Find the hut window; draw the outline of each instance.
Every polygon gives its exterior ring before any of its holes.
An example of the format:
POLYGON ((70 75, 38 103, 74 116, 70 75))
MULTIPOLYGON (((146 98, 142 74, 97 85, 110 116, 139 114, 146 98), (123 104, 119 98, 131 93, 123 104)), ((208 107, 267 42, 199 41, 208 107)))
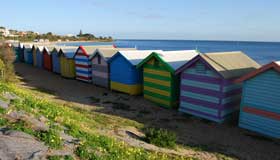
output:
POLYGON ((206 73, 206 68, 204 64, 200 63, 196 63, 195 69, 197 73, 204 74, 206 73))
POLYGON ((101 64, 101 56, 98 55, 97 59, 98 57, 98 64, 101 64))

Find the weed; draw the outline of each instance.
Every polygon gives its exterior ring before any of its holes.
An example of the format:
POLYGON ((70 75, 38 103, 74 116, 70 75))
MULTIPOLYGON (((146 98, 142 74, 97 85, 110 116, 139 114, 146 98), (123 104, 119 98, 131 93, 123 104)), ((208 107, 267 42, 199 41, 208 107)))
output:
POLYGON ((150 128, 146 128, 144 129, 145 135, 145 140, 149 143, 154 144, 160 147, 174 148, 176 144, 177 137, 176 134, 170 131, 163 129, 150 128))

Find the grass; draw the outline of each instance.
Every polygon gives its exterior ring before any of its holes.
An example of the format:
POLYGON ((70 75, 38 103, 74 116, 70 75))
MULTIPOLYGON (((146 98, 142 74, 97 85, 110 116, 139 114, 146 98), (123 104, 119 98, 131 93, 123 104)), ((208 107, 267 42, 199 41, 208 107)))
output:
MULTIPOLYGON (((142 148, 131 147, 123 142, 110 137, 103 133, 100 133, 100 128, 106 132, 106 129, 111 129, 115 127, 129 125, 131 126, 142 127, 141 125, 135 122, 101 114, 102 113, 91 112, 81 109, 72 108, 72 106, 62 105, 58 103, 48 101, 48 100, 37 97, 33 90, 23 89, 13 84, 0 83, 0 92, 7 91, 12 92, 22 98, 22 100, 16 100, 12 102, 15 109, 22 110, 37 116, 42 115, 49 119, 51 124, 58 123, 67 128, 67 133, 72 136, 79 139, 80 143, 74 153, 81 159, 121 159, 133 160, 136 159, 161 159, 165 160, 172 159, 193 159, 191 158, 165 154, 163 153, 146 151, 142 148)), ((22 122, 14 123, 14 129, 21 130, 37 137, 53 148, 59 148, 61 144, 60 138, 57 134, 59 129, 51 125, 51 129, 47 132, 42 132, 38 133, 29 128, 26 124, 22 122)), ((0 123, 5 123, 5 121, 0 119, 0 123)))

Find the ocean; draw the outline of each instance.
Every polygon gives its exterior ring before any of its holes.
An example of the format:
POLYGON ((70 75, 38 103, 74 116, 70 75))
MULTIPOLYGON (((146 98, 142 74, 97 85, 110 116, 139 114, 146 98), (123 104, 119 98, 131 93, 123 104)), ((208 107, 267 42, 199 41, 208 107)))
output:
POLYGON ((65 43, 61 43, 58 45, 76 46, 85 45, 83 46, 94 45, 115 45, 120 48, 128 48, 126 47, 132 48, 136 47, 137 49, 146 50, 159 50, 157 49, 164 50, 191 50, 196 49, 203 53, 210 52, 234 51, 241 51, 245 53, 256 61, 261 64, 265 64, 274 61, 280 60, 280 42, 255 42, 233 41, 212 41, 180 40, 117 40, 113 42, 83 42, 65 43))

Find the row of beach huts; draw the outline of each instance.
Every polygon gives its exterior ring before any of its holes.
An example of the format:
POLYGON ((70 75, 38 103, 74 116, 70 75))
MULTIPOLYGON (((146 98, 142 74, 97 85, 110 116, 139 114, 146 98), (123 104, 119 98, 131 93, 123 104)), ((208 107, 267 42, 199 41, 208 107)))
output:
POLYGON ((239 126, 265 135, 271 137, 280 138, 280 62, 272 62, 262 66, 242 52, 201 53, 196 50, 170 51, 154 50, 138 50, 134 48, 117 48, 114 46, 61 46, 37 44, 21 44, 14 46, 16 53, 17 61, 22 62, 59 74, 63 77, 67 78, 71 78, 90 83, 113 90, 133 95, 139 95, 143 94, 144 98, 149 100, 165 108, 174 108, 181 112, 220 123, 233 118, 235 113, 239 113, 239 126))

